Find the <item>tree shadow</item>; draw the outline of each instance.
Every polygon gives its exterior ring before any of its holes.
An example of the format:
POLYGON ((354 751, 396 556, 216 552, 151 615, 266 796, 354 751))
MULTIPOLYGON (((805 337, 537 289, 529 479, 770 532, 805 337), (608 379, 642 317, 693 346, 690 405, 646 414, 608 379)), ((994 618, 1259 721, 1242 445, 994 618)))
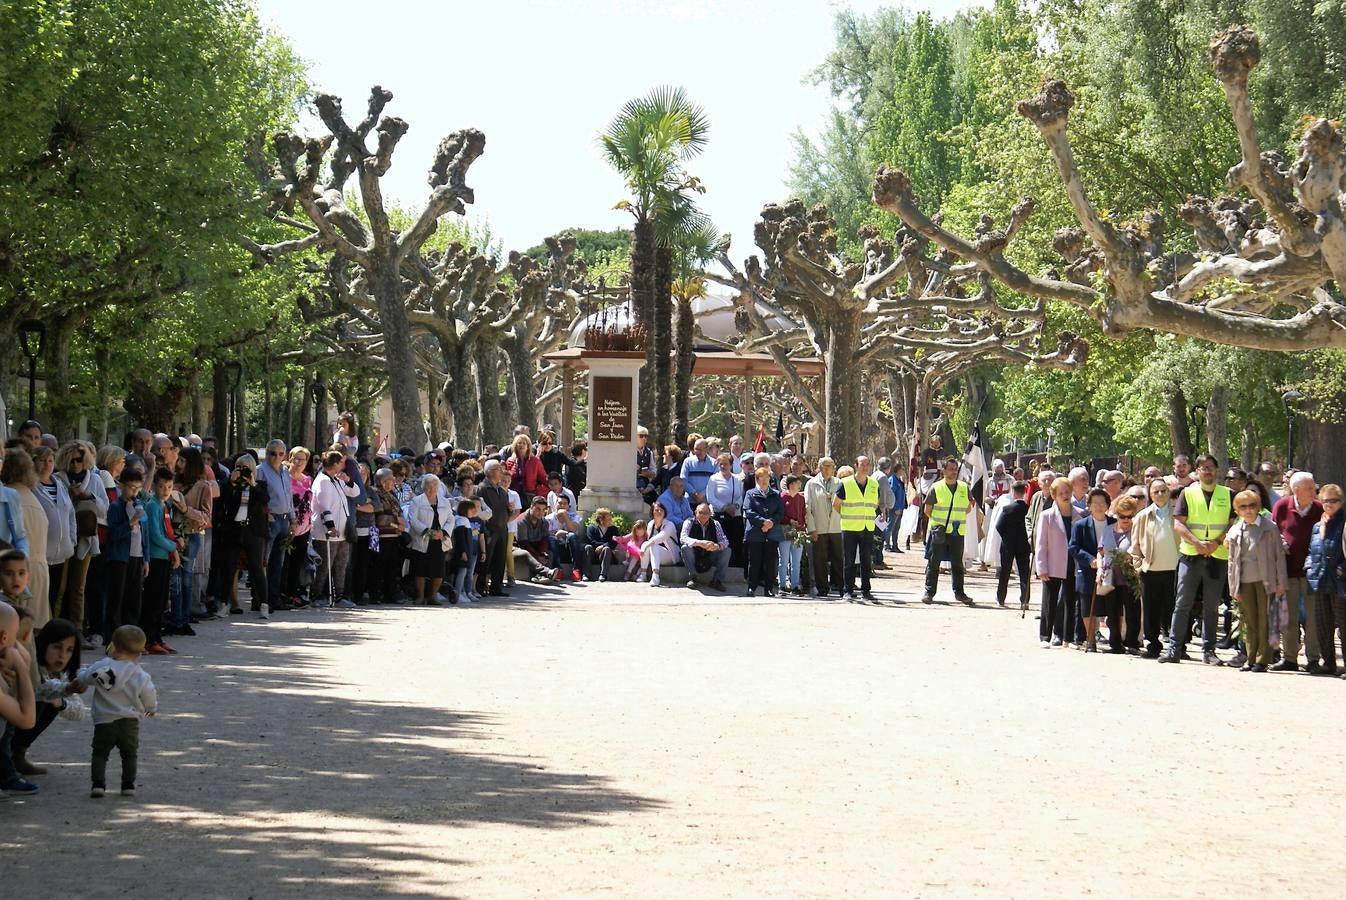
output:
MULTIPOLYGON (((134 891, 152 896, 354 896, 372 892, 410 896, 445 896, 463 863, 441 852, 462 840, 460 826, 506 825, 545 829, 601 825, 606 815, 661 808, 662 802, 617 788, 604 775, 550 770, 543 758, 487 753, 497 718, 484 712, 446 710, 431 703, 362 701, 330 678, 328 654, 368 641, 367 632, 328 616, 203 628, 201 638, 180 642, 180 655, 148 662, 160 691, 161 717, 142 722, 138 797, 89 799, 89 723, 56 722, 33 747, 31 757, 49 767, 40 795, 7 803, 7 833, 0 838, 4 891, 8 896, 49 896, 78 877, 81 897, 119 896, 134 891), (79 855, 80 873, 62 873, 58 863, 79 855)), ((390 672, 414 695, 444 695, 444 678, 471 678, 444 665, 436 672, 390 672)), ((121 766, 115 752, 109 765, 109 785, 115 789, 121 766)))

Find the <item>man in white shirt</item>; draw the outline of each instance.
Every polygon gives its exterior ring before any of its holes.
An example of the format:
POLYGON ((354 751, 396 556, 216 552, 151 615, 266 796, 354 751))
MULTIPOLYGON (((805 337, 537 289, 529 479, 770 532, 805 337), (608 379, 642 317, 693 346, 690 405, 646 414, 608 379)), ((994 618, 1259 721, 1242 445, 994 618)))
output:
POLYGON ((360 489, 351 482, 345 471, 345 455, 339 451, 329 451, 323 455, 323 470, 314 480, 312 487, 312 525, 311 534, 314 547, 320 558, 310 592, 310 597, 315 608, 352 608, 356 605, 347 599, 336 600, 342 593, 349 548, 344 535, 349 511, 347 499, 357 497, 360 489))
POLYGON ((579 515, 576 498, 573 492, 564 486, 558 474, 553 473, 548 480, 550 490, 547 496, 549 513, 557 512, 559 499, 565 498, 569 503, 569 508, 575 516, 579 515))

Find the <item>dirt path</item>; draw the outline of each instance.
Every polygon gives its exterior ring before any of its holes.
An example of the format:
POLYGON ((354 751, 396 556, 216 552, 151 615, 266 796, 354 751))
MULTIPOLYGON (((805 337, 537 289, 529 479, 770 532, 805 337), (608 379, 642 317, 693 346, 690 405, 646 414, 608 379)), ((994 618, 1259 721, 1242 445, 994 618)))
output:
MULTIPOLYGON (((0 802, 0 896, 279 897, 605 895, 641 897, 874 895, 925 896, 1220 896, 1237 893, 1332 897, 1341 888, 1334 845, 1341 792, 1333 787, 1346 715, 1342 681, 1291 675, 1259 675, 1036 647, 1033 613, 917 603, 915 574, 882 581, 885 606, 692 600, 684 589, 595 584, 461 609, 289 614, 270 622, 209 622, 171 658, 148 658, 164 714, 143 725, 140 797, 88 799, 88 724, 57 721, 32 752, 51 768, 38 797, 0 802)), ((973 579, 974 595, 989 601, 989 581, 973 579)))

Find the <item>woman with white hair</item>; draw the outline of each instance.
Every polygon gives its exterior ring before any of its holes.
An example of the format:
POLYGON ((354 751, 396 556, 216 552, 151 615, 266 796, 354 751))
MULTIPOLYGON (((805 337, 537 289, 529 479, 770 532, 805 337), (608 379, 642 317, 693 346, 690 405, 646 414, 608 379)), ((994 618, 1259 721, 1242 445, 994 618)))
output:
POLYGON ((75 508, 68 490, 63 482, 55 477, 56 453, 49 447, 42 445, 31 451, 37 478, 34 494, 42 504, 48 521, 47 561, 50 574, 48 598, 53 617, 58 614, 65 588, 68 564, 74 559, 78 540, 75 508))
POLYGON ((422 493, 412 499, 408 515, 411 547, 418 552, 412 572, 416 589, 416 602, 423 605, 446 604, 450 601, 438 592, 445 573, 444 552, 451 544, 451 532, 454 521, 453 506, 437 475, 426 475, 422 482, 422 493))

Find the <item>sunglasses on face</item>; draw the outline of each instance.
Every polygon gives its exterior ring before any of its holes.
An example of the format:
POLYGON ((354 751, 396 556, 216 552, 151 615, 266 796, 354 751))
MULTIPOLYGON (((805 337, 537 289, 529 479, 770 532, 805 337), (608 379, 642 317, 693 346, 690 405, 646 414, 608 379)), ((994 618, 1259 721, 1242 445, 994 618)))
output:
POLYGON ((1119 515, 1118 518, 1119 521, 1130 521, 1135 517, 1132 515, 1119 515))
POLYGON ((1171 492, 1166 488, 1157 488, 1151 493, 1155 496, 1168 496, 1171 492))
POLYGON ((1343 502, 1341 498, 1324 498, 1321 502, 1326 505, 1327 504, 1340 504, 1343 502))
MULTIPOLYGON (((1245 504, 1236 505, 1238 510, 1256 510, 1259 508, 1257 504, 1245 504)), ((1333 502, 1333 501, 1324 501, 1327 502, 1333 502)), ((1341 501, 1334 501, 1337 502, 1341 501)))

